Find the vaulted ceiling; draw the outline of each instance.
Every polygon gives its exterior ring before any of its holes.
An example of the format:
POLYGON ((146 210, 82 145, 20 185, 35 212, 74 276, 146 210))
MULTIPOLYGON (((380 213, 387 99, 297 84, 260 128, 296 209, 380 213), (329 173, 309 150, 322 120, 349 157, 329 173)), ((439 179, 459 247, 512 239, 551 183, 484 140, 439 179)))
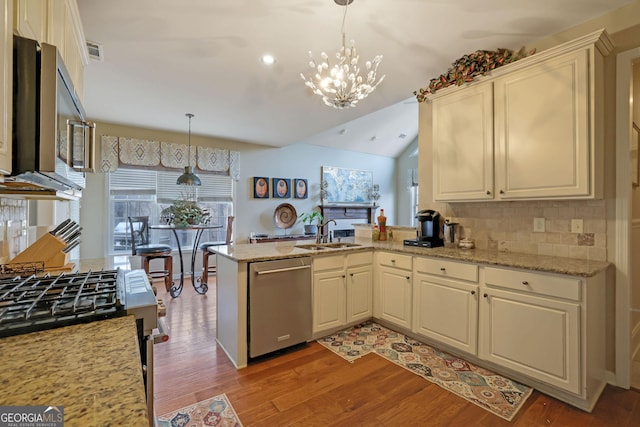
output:
POLYGON ((356 0, 348 6, 345 24, 346 41, 354 40, 362 63, 379 54, 384 56, 378 72, 387 76, 377 89, 353 108, 339 110, 328 107, 304 85, 299 73, 310 75, 309 50, 317 61, 323 50, 332 58, 341 46, 341 27, 345 9, 331 0, 77 0, 86 38, 103 46, 104 62, 90 62, 85 71, 85 108, 90 118, 94 120, 186 132, 188 123, 184 113, 193 112, 192 133, 273 146, 283 146, 300 142, 395 157, 416 137, 418 125, 418 106, 412 93, 446 70, 458 57, 479 49, 518 48, 524 45, 535 45, 535 41, 628 4, 629 0, 356 0), (259 58, 267 52, 276 58, 276 63, 268 68, 259 58))

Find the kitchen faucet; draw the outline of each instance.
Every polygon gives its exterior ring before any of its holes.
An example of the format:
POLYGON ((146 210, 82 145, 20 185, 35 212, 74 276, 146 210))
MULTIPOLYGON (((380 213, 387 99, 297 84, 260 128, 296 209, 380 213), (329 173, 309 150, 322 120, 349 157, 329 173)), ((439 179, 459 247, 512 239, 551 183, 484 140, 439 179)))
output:
POLYGON ((323 227, 327 225, 328 223, 333 222, 337 227, 337 223, 334 219, 330 219, 323 223, 318 223, 317 226, 316 240, 316 244, 318 244, 322 243, 322 231, 323 227))

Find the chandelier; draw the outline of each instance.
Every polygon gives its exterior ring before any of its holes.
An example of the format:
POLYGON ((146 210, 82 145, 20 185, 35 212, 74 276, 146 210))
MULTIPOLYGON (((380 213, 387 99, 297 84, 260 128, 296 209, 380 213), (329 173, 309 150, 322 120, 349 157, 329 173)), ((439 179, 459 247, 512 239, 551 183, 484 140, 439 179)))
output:
POLYGON ((305 81, 305 85, 312 89, 313 93, 321 96, 326 105, 339 109, 353 107, 361 100, 367 97, 384 79, 384 75, 376 81, 376 73, 382 59, 382 55, 378 55, 371 61, 365 62, 366 72, 364 76, 360 75, 359 56, 356 50, 354 40, 348 48, 345 44, 345 23, 348 6, 354 0, 334 0, 337 5, 345 6, 342 24, 342 47, 336 54, 336 63, 331 67, 328 56, 325 52, 321 53, 322 62, 318 63, 313 59, 313 53, 309 51, 310 60, 309 65, 317 73, 311 78, 307 78, 301 73, 301 77, 305 81))
POLYGON ((188 165, 184 167, 184 173, 178 177, 177 182, 178 185, 190 185, 201 186, 201 181, 197 175, 193 171, 193 169, 190 164, 191 154, 191 120, 194 115, 195 114, 189 113, 184 114, 189 120, 188 158, 188 165))

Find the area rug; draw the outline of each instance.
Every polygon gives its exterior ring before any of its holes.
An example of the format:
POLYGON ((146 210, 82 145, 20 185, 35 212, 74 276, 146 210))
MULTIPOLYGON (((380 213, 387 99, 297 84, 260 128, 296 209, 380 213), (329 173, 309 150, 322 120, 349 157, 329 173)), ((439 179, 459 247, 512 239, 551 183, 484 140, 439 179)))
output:
POLYGON ((234 409, 225 394, 221 394, 210 399, 198 402, 195 404, 163 415, 157 418, 158 425, 162 427, 198 427, 207 426, 230 427, 243 427, 234 409))
POLYGON ((372 322, 367 322, 317 340, 322 345, 350 362, 372 352, 379 355, 400 366, 481 407, 510 422, 532 392, 531 388, 474 365, 466 361, 372 322))

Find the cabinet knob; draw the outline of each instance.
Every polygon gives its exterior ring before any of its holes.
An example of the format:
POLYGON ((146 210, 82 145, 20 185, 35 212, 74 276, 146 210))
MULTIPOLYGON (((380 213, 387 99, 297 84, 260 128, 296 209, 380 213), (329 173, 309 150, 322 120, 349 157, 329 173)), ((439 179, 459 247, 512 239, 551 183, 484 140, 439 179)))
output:
POLYGON ((409 280, 410 280, 410 276, 406 276, 406 279, 409 280))
POLYGON ((487 190, 486 194, 489 195, 491 195, 491 191, 487 190))
POLYGON ((443 272, 447 271, 446 270, 446 268, 442 267, 439 269, 443 272))
POLYGON ((471 295, 475 295, 476 292, 473 290, 471 291, 471 295))
POLYGON ((393 258, 391 261, 392 264, 395 264, 396 262, 395 258, 394 260, 393 258))
POLYGON ((522 281, 522 283, 523 285, 528 286, 529 284, 529 282, 527 281, 522 281))
POLYGON ((483 295, 484 298, 487 298, 488 296, 487 292, 486 294, 485 292, 483 295))
POLYGON ((505 194, 504 190, 500 190, 499 193, 501 194, 505 194))
POLYGON ((353 277, 354 275, 354 273, 350 273, 350 276, 353 277))

